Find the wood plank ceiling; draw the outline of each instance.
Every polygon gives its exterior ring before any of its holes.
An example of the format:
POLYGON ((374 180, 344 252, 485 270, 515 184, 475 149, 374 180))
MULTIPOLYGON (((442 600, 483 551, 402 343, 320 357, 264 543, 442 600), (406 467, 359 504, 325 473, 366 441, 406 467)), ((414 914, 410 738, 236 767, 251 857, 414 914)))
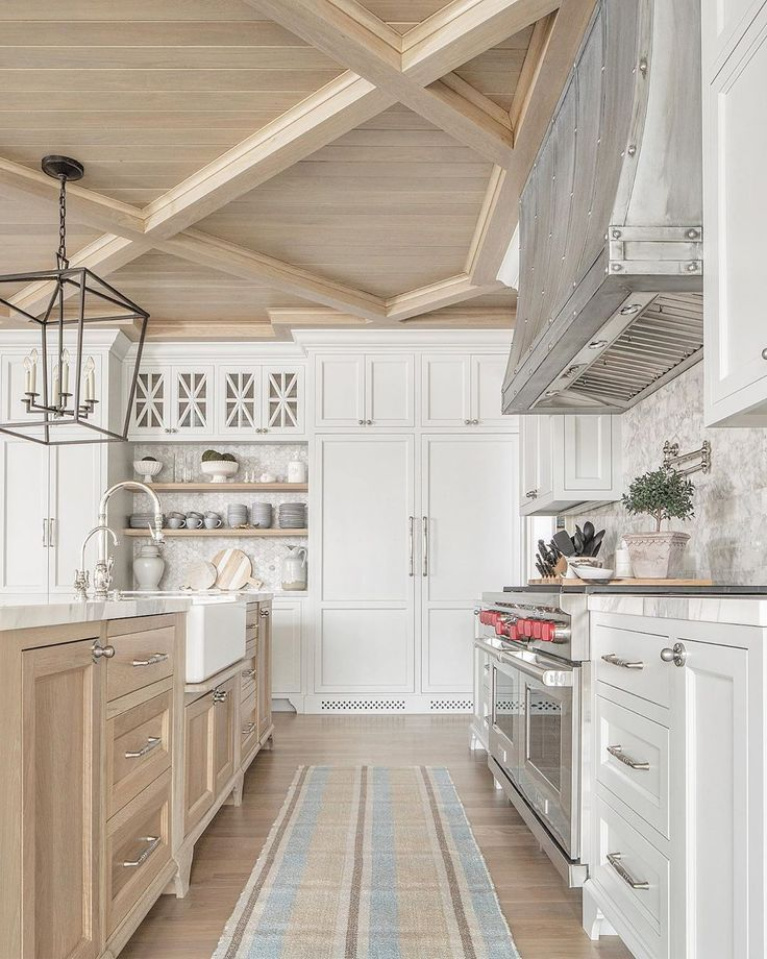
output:
MULTIPOLYGON (((515 226, 518 197, 595 0, 132 0, 70 0, 2 0, 0 21, 0 273, 50 267, 56 244, 56 184, 38 171, 44 153, 72 154, 85 164, 86 176, 69 194, 69 248, 73 263, 90 266, 151 312, 150 335, 159 338, 233 337, 285 338, 293 326, 320 325, 511 327, 516 295, 494 278, 515 226)), ((39 309, 46 291, 35 285, 15 292, 24 309, 39 309)))

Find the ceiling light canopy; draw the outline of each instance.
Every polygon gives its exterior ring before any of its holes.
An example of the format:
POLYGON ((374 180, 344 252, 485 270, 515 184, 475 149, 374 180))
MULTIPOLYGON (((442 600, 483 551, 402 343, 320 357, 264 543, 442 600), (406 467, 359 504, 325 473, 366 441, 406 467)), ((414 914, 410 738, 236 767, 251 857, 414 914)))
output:
POLYGON ((1 432, 46 445, 63 445, 104 442, 117 442, 126 440, 149 314, 87 267, 71 267, 66 248, 67 182, 80 180, 85 172, 82 164, 69 157, 50 155, 42 159, 42 171, 59 181, 59 244, 56 254, 56 269, 0 275, 0 303, 8 309, 10 318, 30 323, 39 335, 39 343, 22 361, 23 389, 16 405, 19 410, 18 419, 0 423, 1 432), (96 376, 96 363, 87 350, 90 330, 138 322, 139 326, 139 343, 121 432, 108 429, 104 422, 98 423, 96 376), (24 309, 17 290, 29 284, 42 285, 42 308, 24 309))

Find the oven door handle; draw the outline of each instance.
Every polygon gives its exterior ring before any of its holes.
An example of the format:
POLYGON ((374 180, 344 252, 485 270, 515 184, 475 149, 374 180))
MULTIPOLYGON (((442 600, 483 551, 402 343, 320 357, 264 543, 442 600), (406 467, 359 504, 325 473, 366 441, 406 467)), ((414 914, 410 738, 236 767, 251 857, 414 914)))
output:
POLYGON ((539 666, 526 661, 523 657, 510 653, 503 653, 500 657, 500 662, 517 670, 521 673, 535 679, 544 686, 551 687, 574 687, 574 673, 572 668, 559 668, 555 669, 539 666))
POLYGON ((500 663, 501 657, 500 651, 494 647, 480 639, 474 641, 474 646, 487 654, 500 663))

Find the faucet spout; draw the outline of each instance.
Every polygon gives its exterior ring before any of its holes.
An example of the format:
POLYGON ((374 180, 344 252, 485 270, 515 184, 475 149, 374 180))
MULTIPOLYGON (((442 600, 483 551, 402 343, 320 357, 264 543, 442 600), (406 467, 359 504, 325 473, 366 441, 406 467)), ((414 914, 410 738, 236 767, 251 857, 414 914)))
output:
MULTIPOLYGON (((165 541, 162 531, 163 516, 161 504, 155 491, 147 484, 137 481, 130 480, 117 483, 105 491, 101 498, 99 508, 99 525, 108 525, 107 520, 108 503, 113 494, 122 490, 133 490, 146 493, 152 501, 154 509, 154 526, 150 528, 150 534, 153 541, 159 545, 165 541)), ((104 536, 101 541, 106 553, 106 540, 104 536)), ((100 555, 99 560, 106 559, 105 555, 100 555)))

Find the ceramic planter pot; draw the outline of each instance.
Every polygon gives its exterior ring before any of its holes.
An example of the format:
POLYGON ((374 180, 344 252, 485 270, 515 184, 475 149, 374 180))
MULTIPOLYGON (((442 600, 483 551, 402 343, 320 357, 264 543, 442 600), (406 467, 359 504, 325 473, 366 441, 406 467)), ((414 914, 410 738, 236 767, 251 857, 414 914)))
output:
POLYGON ((625 534, 623 538, 628 548, 634 577, 639 578, 656 578, 661 579, 670 578, 678 567, 682 554, 691 535, 681 532, 649 532, 647 533, 625 534))

